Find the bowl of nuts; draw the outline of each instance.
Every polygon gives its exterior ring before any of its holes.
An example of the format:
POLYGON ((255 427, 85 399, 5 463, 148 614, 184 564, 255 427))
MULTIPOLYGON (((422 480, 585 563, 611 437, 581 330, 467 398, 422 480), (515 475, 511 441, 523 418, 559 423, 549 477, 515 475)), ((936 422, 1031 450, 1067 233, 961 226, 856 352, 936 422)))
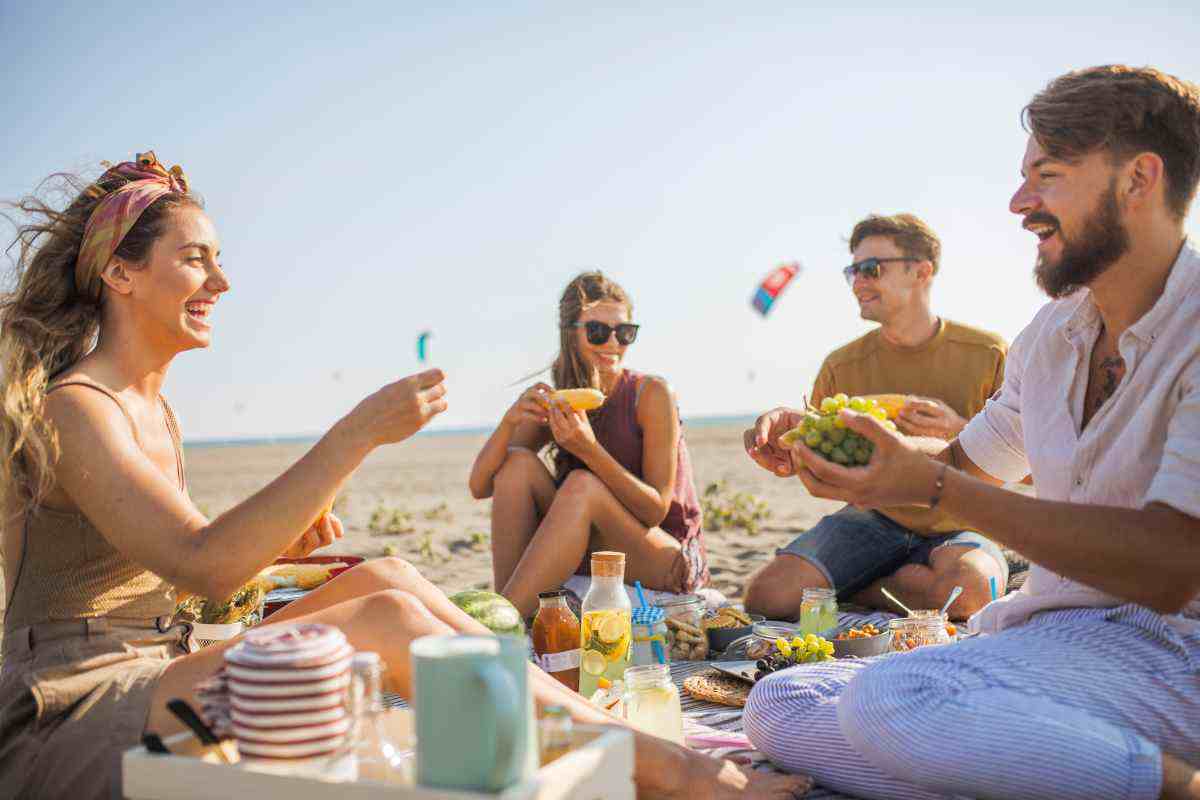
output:
POLYGON ((863 658, 879 655, 888 652, 892 641, 893 634, 892 629, 880 630, 870 622, 860 627, 852 627, 846 631, 839 633, 833 640, 835 658, 846 658, 850 657, 863 658))
POLYGON ((723 651, 733 642, 750 634, 755 623, 765 621, 765 616, 754 614, 749 614, 734 606, 724 606, 709 614, 703 619, 703 627, 706 633, 711 651, 723 651))

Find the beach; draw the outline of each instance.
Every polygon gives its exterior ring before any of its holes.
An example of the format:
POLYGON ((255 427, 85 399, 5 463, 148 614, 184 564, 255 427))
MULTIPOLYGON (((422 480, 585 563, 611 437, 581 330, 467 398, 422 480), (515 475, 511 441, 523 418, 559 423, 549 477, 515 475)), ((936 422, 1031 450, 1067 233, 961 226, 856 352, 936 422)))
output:
MULTIPOLYGON (((336 509, 346 529, 345 538, 321 552, 367 556, 397 555, 411 561, 433 582, 448 592, 469 588, 491 588, 490 500, 473 500, 466 485, 473 460, 487 437, 480 434, 441 434, 421 436, 377 450, 357 470, 340 493, 336 509), (382 532, 389 524, 397 533, 382 532)), ((771 513, 753 536, 743 529, 705 530, 713 586, 731 597, 739 595, 749 574, 772 556, 775 550, 839 504, 810 498, 797 480, 776 478, 754 465, 740 445, 748 421, 685 425, 685 436, 693 460, 697 489, 702 493, 711 482, 724 481, 723 497, 742 491, 764 500, 771 513)), ((188 488, 197 507, 211 518, 240 502, 273 480, 308 449, 307 443, 191 446, 186 449, 188 488)))

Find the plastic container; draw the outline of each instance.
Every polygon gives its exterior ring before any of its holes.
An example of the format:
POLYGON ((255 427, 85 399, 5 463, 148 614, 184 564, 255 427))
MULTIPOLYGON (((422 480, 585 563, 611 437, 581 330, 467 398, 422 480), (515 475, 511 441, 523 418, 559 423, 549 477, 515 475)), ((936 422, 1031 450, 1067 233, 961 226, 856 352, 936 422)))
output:
POLYGON ((689 595, 661 605, 666 615, 666 625, 670 634, 670 657, 672 661, 707 660, 709 653, 709 641, 703 626, 703 618, 706 612, 706 604, 704 598, 698 595, 689 595))

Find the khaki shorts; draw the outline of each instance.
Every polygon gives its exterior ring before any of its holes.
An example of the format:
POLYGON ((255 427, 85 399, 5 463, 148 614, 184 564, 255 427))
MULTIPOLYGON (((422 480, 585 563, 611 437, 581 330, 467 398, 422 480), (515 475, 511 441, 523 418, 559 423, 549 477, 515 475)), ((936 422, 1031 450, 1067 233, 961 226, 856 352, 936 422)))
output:
POLYGON ((3 643, 3 664, 0 670, 0 798, 121 798, 121 753, 141 741, 156 684, 172 658, 185 654, 186 625, 169 626, 169 619, 153 621, 79 620, 48 623, 6 631, 3 643))

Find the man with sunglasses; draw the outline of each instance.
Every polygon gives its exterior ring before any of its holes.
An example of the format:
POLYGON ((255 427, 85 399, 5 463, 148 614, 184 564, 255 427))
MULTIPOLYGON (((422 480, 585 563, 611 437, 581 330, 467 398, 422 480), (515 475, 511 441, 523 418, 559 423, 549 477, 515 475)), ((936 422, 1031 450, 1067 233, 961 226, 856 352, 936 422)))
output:
MULTIPOLYGON (((930 292, 942 251, 938 237, 926 223, 912 214, 872 215, 855 225, 849 243, 854 262, 843 270, 864 318, 881 326, 827 356, 808 400, 814 405, 837 394, 856 395, 899 393, 911 396, 895 422, 906 435, 951 440, 1001 385, 1007 344, 999 336, 936 316, 931 309, 930 292)), ((778 620, 796 618, 804 588, 833 588, 841 600, 879 608, 893 608, 880 591, 885 588, 915 609, 941 607, 956 585, 964 590, 948 611, 952 618, 964 619, 991 600, 990 580, 1004 588, 1009 570, 1003 553, 991 540, 933 509, 889 508, 878 511, 846 506, 799 536, 752 576, 744 594, 747 609, 778 620)), ((791 474, 790 457, 770 444, 768 413, 745 436, 746 450, 757 463, 776 473, 791 474)))
POLYGON ((1029 557, 1033 567, 1021 590, 987 606, 970 621, 983 636, 882 659, 840 660, 776 673, 755 684, 742 717, 750 740, 777 764, 854 796, 898 798, 990 797, 1070 800, 1200 798, 1200 522, 1200 252, 1186 236, 1186 222, 1200 183, 1200 87, 1151 68, 1101 66, 1061 75, 1033 98, 1022 117, 1029 135, 1010 209, 1037 239, 1036 280, 1050 298, 1012 345, 1002 389, 953 441, 934 448, 890 433, 873 417, 842 411, 846 426, 875 444, 869 465, 852 469, 818 459, 804 446, 793 449, 795 474, 810 494, 872 508, 906 503, 945 509, 1029 557), (1011 492, 1000 484, 1032 473, 1038 497, 1011 492))

